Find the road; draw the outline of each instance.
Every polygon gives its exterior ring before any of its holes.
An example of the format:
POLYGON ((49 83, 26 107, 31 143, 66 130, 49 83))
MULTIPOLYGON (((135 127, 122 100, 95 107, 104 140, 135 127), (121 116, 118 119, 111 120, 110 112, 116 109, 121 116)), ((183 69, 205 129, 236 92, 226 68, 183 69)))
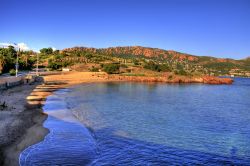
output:
MULTIPOLYGON (((30 71, 21 71, 19 72, 18 73, 18 77, 27 75, 30 71)), ((1 78, 12 77, 16 77, 14 76, 10 76, 10 74, 9 73, 5 73, 5 74, 0 75, 0 80, 1 78)))

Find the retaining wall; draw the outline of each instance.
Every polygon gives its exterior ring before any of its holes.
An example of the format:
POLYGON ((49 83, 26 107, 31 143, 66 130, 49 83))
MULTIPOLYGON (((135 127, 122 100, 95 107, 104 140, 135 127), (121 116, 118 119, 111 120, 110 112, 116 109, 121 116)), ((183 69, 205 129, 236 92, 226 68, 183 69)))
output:
POLYGON ((12 77, 0 78, 0 90, 2 90, 14 87, 15 86, 19 86, 19 85, 31 83, 35 81, 35 80, 34 76, 23 76, 21 77, 12 77))

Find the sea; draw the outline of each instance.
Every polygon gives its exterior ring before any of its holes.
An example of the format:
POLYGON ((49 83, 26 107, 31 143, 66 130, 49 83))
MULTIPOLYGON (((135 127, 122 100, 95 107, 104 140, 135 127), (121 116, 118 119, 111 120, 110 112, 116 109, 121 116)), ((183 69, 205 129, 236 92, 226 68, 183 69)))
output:
POLYGON ((48 118, 44 123, 44 127, 50 130, 49 134, 45 136, 44 140, 28 147, 20 154, 19 161, 20 166, 47 165, 94 165, 98 166, 107 165, 156 165, 250 165, 250 78, 234 78, 234 83, 230 85, 184 84, 143 83, 123 82, 99 83, 83 84, 56 91, 53 95, 49 96, 43 108, 44 112, 48 114, 48 118))

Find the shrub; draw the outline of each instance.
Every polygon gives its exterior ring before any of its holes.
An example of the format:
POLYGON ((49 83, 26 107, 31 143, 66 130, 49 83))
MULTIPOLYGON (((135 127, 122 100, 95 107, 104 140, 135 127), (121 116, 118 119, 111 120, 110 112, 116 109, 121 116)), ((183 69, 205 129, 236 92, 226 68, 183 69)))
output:
POLYGON ((145 70, 146 69, 148 69, 154 71, 160 72, 164 72, 171 71, 170 67, 166 64, 159 64, 152 61, 149 62, 144 65, 145 70))
POLYGON ((9 73, 12 77, 13 76, 16 74, 16 70, 12 69, 9 71, 9 73))
POLYGON ((177 70, 176 69, 175 74, 180 75, 185 75, 185 76, 189 74, 184 70, 183 69, 181 70, 177 70))
POLYGON ((139 61, 137 59, 133 59, 134 66, 135 65, 139 65, 139 61))
POLYGON ((144 65, 145 70, 146 69, 147 69, 155 71, 159 71, 159 65, 158 65, 152 61, 149 62, 144 65))
POLYGON ((62 63, 61 62, 57 62, 51 59, 50 59, 48 63, 48 68, 53 69, 51 70, 56 70, 62 68, 62 63))
POLYGON ((120 65, 118 64, 104 64, 103 66, 103 70, 109 74, 118 74, 119 73, 120 65))
POLYGON ((120 67, 124 68, 128 68, 128 66, 124 64, 121 64, 120 67))
POLYGON ((67 67, 71 65, 73 63, 71 63, 67 61, 63 61, 62 63, 62 67, 67 67))
POLYGON ((92 66, 93 67, 89 69, 89 71, 94 72, 98 72, 99 70, 99 68, 92 66))
POLYGON ((163 72, 167 72, 171 71, 170 67, 166 64, 161 64, 163 65, 159 65, 159 70, 163 72))
POLYGON ((172 74, 171 76, 170 74, 168 77, 168 80, 172 80, 173 78, 172 74))

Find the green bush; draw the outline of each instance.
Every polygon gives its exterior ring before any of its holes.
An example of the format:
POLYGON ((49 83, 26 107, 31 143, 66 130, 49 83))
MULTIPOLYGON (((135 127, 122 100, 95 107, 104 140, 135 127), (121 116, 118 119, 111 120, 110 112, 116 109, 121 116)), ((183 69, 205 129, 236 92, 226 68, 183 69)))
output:
POLYGON ((167 72, 171 71, 170 67, 166 64, 161 64, 163 65, 159 65, 159 70, 163 72, 167 72))
POLYGON ((62 62, 57 62, 51 59, 50 59, 48 63, 48 68, 52 69, 53 70, 57 70, 63 67, 62 64, 62 62))
POLYGON ((103 69, 106 73, 111 74, 118 74, 119 73, 120 65, 118 64, 104 64, 103 67, 103 69))
POLYGON ((11 75, 12 76, 16 75, 16 70, 12 69, 9 71, 10 76, 11 75))
POLYGON ((146 69, 148 69, 154 71, 160 72, 164 72, 171 71, 170 67, 166 64, 159 64, 152 61, 149 62, 144 65, 145 70, 146 69))
POLYGON ((159 71, 159 65, 158 65, 152 61, 149 62, 144 65, 145 70, 146 69, 147 69, 155 71, 159 71))
POLYGON ((180 75, 184 75, 185 76, 189 74, 184 70, 182 68, 181 70, 177 70, 176 69, 175 74, 180 75))
POLYGON ((94 72, 98 72, 99 70, 99 68, 92 66, 91 70, 90 68, 89 71, 94 72))
POLYGON ((133 59, 134 66, 135 65, 139 65, 139 61, 137 59, 133 59))
POLYGON ((124 64, 121 64, 120 67, 124 68, 128 68, 128 66, 124 64))

